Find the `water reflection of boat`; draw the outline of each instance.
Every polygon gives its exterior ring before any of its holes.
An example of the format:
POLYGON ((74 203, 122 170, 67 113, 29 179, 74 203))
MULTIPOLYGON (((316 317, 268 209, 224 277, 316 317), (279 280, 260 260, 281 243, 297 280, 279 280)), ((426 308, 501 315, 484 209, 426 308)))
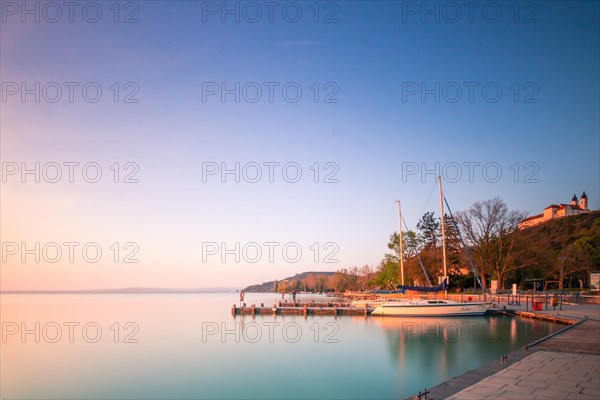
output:
POLYGON ((439 360, 436 364, 437 372, 447 378, 444 374, 460 365, 461 370, 468 370, 498 355, 498 348, 509 348, 513 339, 505 334, 507 327, 507 321, 502 317, 477 318, 465 317, 444 317, 436 318, 426 317, 404 318, 386 318, 374 317, 369 320, 381 328, 387 338, 390 349, 390 355, 402 366, 409 365, 417 370, 431 371, 433 367, 431 363, 432 359, 439 360))
POLYGON ((466 332, 469 329, 473 330, 476 326, 478 331, 484 328, 489 328, 489 319, 475 319, 467 317, 463 318, 443 317, 434 318, 422 317, 416 317, 414 318, 372 318, 375 324, 387 331, 405 331, 410 333, 416 329, 421 333, 431 332, 436 329, 443 331, 448 331, 457 328, 466 332))

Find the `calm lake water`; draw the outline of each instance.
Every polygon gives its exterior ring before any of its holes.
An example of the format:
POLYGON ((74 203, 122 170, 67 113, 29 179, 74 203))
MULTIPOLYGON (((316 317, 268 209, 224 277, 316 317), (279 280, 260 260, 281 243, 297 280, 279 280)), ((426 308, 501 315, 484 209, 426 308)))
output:
MULTIPOLYGON (((481 365, 561 328, 557 324, 502 316, 436 319, 311 316, 256 316, 232 317, 230 309, 238 300, 237 293, 223 294, 89 295, 1 295, 2 342, 0 352, 0 399, 163 399, 167 398, 246 399, 391 399, 403 398, 481 365)), ((274 304, 280 296, 273 294, 249 294, 245 302, 274 304)), ((310 297, 301 295, 300 301, 310 297)))

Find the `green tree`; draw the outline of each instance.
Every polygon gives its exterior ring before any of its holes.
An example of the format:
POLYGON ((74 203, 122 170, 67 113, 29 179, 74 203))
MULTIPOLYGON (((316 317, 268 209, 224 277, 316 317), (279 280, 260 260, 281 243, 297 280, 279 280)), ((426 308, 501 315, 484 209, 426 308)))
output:
POLYGON ((418 222, 417 224, 417 228, 420 232, 425 247, 431 247, 436 248, 439 242, 440 228, 440 224, 438 219, 434 217, 434 212, 426 212, 418 222))
MULTIPOLYGON (((411 230, 402 232, 403 246, 403 260, 407 261, 417 253, 422 242, 422 240, 418 234, 411 230)), ((387 245, 388 249, 393 250, 392 256, 397 258, 397 255, 399 251, 399 236, 397 232, 395 232, 390 235, 388 244, 387 245)))
POLYGON ((398 283, 398 265, 395 259, 388 257, 390 255, 386 255, 377 268, 377 272, 375 276, 369 283, 372 287, 391 288, 398 283))

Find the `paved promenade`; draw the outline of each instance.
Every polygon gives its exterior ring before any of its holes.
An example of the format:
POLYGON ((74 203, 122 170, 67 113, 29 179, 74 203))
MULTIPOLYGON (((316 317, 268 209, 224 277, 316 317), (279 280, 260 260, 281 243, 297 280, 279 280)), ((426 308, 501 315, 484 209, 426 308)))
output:
MULTIPOLYGON (((558 305, 554 311, 553 307, 548 307, 548 310, 534 312, 529 305, 528 311, 536 314, 562 317, 568 319, 580 320, 586 318, 593 320, 600 321, 600 304, 593 304, 571 305, 565 304, 562 311, 560 311, 558 305)), ((522 304, 519 306, 508 305, 506 309, 518 311, 525 311, 525 305, 522 304)))
MULTIPOLYGON (((531 347, 528 352, 520 351, 509 353, 507 363, 493 362, 443 383, 431 389, 427 398, 431 400, 446 399, 450 400, 469 399, 510 399, 596 400, 600 400, 600 305, 563 305, 563 311, 548 310, 537 313, 581 322, 567 329, 562 332, 531 347)), ((512 310, 519 307, 507 307, 512 310)))
POLYGON ((536 352, 493 375, 485 378, 473 385, 448 397, 447 400, 470 399, 501 399, 596 400, 600 399, 600 355, 570 353, 546 351, 541 350, 536 352))

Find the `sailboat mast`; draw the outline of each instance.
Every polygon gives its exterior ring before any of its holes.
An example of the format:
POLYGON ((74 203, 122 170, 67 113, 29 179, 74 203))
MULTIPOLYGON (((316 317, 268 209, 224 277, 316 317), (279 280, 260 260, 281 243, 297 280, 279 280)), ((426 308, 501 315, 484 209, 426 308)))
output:
POLYGON ((401 277, 400 276, 401 285, 404 285, 404 280, 403 257, 403 251, 402 228, 402 218, 400 200, 397 200, 398 215, 399 225, 399 252, 398 256, 399 260, 399 270, 401 277))
MULTIPOLYGON (((444 272, 443 279, 447 280, 447 271, 446 254, 445 231, 444 215, 443 200, 443 194, 442 187, 441 176, 438 176, 439 189, 440 195, 441 228, 442 247, 443 267, 444 272)), ((444 297, 447 298, 447 289, 444 292, 444 297)))

